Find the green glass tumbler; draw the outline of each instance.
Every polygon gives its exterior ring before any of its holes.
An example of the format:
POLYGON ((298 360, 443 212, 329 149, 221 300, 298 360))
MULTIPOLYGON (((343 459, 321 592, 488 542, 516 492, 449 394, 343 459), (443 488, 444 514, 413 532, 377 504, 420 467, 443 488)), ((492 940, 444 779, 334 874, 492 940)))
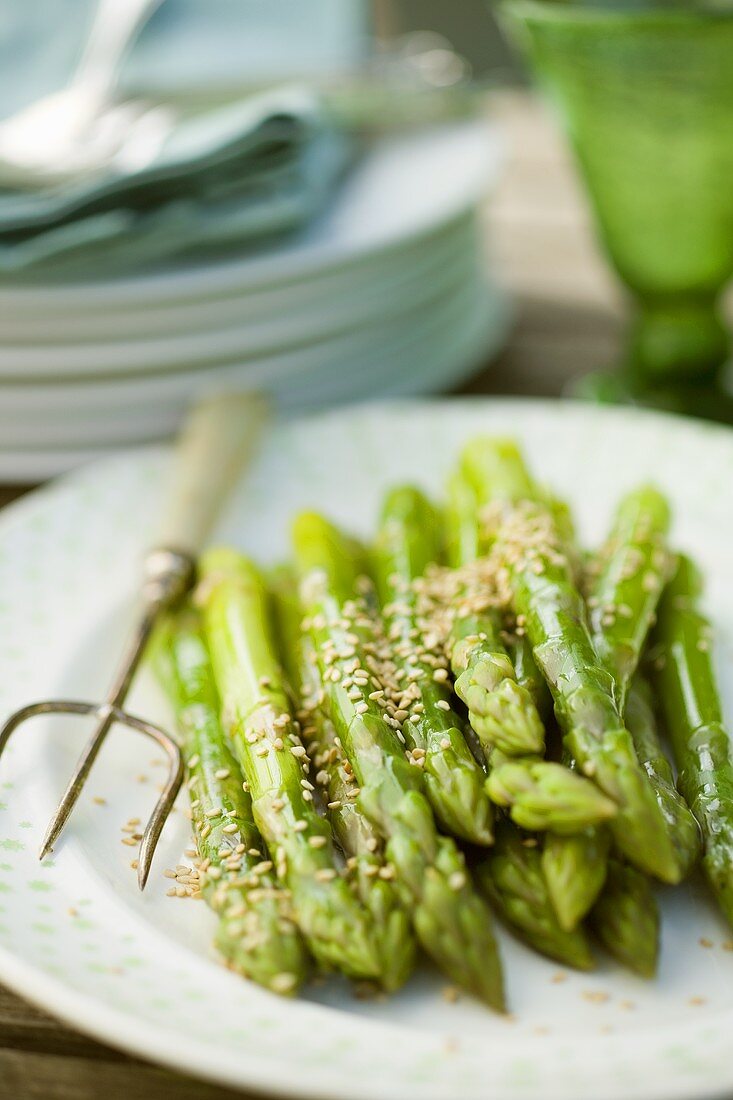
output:
MULTIPOLYGON (((634 313, 624 363, 613 384, 619 394, 707 393, 711 406, 729 353, 729 336, 720 314, 720 293, 733 274, 733 10, 684 4, 643 5, 582 3, 577 0, 503 0, 500 7, 506 29, 529 59, 564 123, 589 192, 602 242, 616 270, 633 297, 634 313)), ((607 379, 598 388, 608 391, 607 379)))

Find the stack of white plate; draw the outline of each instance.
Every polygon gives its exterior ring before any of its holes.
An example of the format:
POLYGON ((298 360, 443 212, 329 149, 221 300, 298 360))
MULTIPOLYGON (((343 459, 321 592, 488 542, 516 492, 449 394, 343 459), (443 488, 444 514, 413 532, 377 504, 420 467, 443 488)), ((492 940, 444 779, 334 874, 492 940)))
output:
POLYGON ((377 144, 345 180, 326 214, 298 236, 250 256, 194 262, 122 279, 0 288, 0 479, 32 479, 58 472, 110 448, 164 438, 174 430, 186 406, 200 393, 216 388, 259 388, 270 392, 284 412, 373 396, 416 394, 441 389, 469 374, 499 348, 507 330, 508 309, 487 271, 477 206, 496 177, 499 160, 497 137, 484 123, 472 122, 377 144))

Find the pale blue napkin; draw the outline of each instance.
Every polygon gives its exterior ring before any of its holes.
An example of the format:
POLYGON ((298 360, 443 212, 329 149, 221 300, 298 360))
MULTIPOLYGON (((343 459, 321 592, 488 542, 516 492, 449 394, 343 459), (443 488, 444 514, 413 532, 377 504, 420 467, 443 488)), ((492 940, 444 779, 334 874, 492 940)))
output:
MULTIPOLYGON (((35 279, 95 272, 108 274, 162 262, 179 255, 247 247, 299 226, 322 207, 351 155, 352 143, 322 118, 317 97, 301 87, 284 87, 257 93, 214 107, 170 107, 175 124, 153 161, 140 170, 110 170, 64 186, 32 190, 0 190, 0 276, 35 279)), ((59 84, 73 68, 78 50, 70 49, 68 28, 53 49, 46 45, 50 28, 39 25, 37 4, 48 13, 60 5, 35 0, 25 24, 18 14, 17 0, 7 0, 17 15, 12 27, 7 7, 0 6, 0 71, 11 78, 0 81, 0 115, 7 114, 6 92, 16 76, 20 85, 7 94, 13 111, 59 84), (19 49, 34 60, 24 69, 16 64, 19 49), (38 66, 37 48, 54 75, 49 88, 48 71, 38 66)), ((94 6, 83 0, 65 0, 63 13, 78 12, 74 32, 80 42, 94 6)), ((166 0, 157 15, 176 28, 176 4, 166 0)), ((126 62, 135 71, 135 51, 145 45, 145 28, 126 62)), ((147 66, 153 55, 150 43, 144 48, 147 66)), ((184 50, 179 61, 185 79, 186 55, 184 50)), ((159 26, 156 34, 159 41, 165 37, 159 26)))

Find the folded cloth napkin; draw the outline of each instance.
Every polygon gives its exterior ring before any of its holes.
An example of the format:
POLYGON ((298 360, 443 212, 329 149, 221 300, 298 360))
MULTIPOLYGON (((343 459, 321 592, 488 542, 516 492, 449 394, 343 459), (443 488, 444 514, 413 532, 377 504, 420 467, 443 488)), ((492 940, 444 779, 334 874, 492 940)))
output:
POLYGON ((44 277, 88 271, 112 273, 185 253, 236 247, 297 227, 320 208, 350 156, 350 142, 321 119, 317 98, 306 89, 289 87, 256 94, 234 103, 188 114, 167 106, 161 124, 165 134, 141 168, 120 157, 92 175, 59 187, 0 191, 0 274, 44 277))

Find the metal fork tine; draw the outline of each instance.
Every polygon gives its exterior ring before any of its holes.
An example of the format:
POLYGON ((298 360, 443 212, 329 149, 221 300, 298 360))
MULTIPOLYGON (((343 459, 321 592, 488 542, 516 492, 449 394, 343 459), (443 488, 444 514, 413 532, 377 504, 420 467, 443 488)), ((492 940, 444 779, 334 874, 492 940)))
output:
POLYGON ((115 720, 132 727, 154 739, 159 746, 165 751, 169 759, 169 771, 167 781, 145 827, 138 857, 138 884, 141 891, 145 888, 155 850, 163 827, 172 809, 181 786, 184 774, 184 768, 182 756, 178 743, 158 726, 124 712, 115 711, 115 720))
POLYGON ((101 715, 101 720, 85 746, 77 762, 75 769, 70 778, 55 812, 50 821, 42 842, 39 858, 42 859, 49 854, 65 825, 80 795, 92 766, 114 721, 114 709, 104 704, 97 712, 101 715))
POLYGON ((59 808, 51 822, 44 838, 39 858, 44 859, 78 798, 89 770, 110 727, 115 724, 125 725, 153 739, 167 754, 169 761, 168 778, 145 827, 138 860, 138 884, 141 891, 145 887, 158 841, 165 823, 171 811, 183 781, 184 769, 182 756, 178 743, 160 727, 108 704, 98 704, 68 700, 48 700, 25 706, 11 715, 0 731, 0 757, 12 734, 28 719, 44 714, 102 715, 102 721, 89 741, 71 778, 59 808), (71 795, 63 819, 58 818, 67 802, 67 795, 71 795))

